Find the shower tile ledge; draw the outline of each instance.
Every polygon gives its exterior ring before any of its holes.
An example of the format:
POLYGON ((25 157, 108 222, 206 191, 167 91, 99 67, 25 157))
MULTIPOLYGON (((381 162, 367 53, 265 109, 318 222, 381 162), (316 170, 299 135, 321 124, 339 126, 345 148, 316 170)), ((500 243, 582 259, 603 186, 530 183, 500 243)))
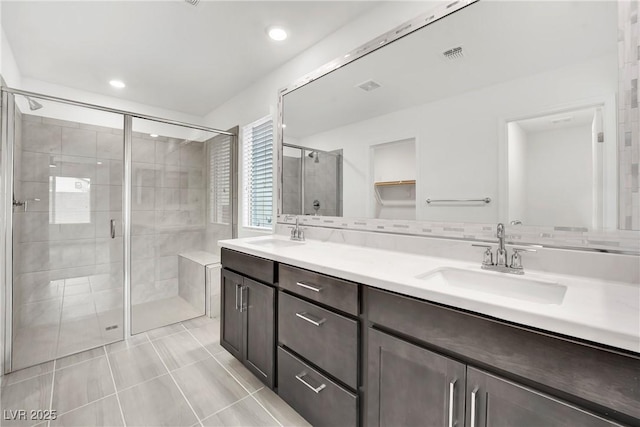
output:
POLYGON ((635 271, 630 274, 631 281, 625 282, 538 271, 525 268, 527 278, 559 283, 567 288, 561 304, 543 304, 450 286, 438 285, 418 278, 434 270, 445 267, 478 270, 481 259, 481 252, 476 263, 447 258, 441 258, 344 244, 307 240, 304 244, 292 246, 255 245, 250 243, 261 240, 280 239, 287 241, 287 237, 276 235, 263 236, 219 241, 221 247, 311 270, 393 292, 467 310, 527 326, 639 353, 640 347, 640 285, 637 281, 635 271))

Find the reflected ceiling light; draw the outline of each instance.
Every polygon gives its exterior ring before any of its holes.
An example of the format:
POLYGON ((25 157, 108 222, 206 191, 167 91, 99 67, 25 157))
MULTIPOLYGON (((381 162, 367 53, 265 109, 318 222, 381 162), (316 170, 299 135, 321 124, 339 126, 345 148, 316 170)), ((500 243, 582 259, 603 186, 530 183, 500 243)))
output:
POLYGON ((283 129, 286 128, 286 124, 282 124, 282 127, 283 129))
POLYGON ((159 137, 158 136, 158 134, 150 134, 149 136, 153 138, 159 137))
POLYGON ((268 28, 268 34, 271 39, 275 41, 281 41, 285 40, 288 36, 287 32, 281 27, 272 27, 268 28))
POLYGON ((49 164, 49 167, 51 168, 55 168, 58 167, 54 164, 49 164))
POLYGON ((97 165, 102 165, 103 164, 100 160, 99 162, 98 160, 97 165))
POLYGON ((112 87, 121 89, 122 88, 126 87, 125 83, 119 80, 111 80, 109 83, 112 87))

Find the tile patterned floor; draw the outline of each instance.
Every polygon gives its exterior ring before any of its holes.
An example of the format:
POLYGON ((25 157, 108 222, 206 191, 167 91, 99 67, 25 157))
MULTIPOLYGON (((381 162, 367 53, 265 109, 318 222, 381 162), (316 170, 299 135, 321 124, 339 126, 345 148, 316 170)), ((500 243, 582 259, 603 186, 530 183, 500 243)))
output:
POLYGON ((2 377, 0 401, 1 426, 25 426, 52 427, 59 426, 309 426, 307 422, 219 345, 219 320, 201 317, 138 335, 129 340, 115 343, 18 371, 2 377), (46 422, 35 420, 11 420, 11 411, 26 410, 28 419, 32 410, 57 410, 57 419, 46 422))

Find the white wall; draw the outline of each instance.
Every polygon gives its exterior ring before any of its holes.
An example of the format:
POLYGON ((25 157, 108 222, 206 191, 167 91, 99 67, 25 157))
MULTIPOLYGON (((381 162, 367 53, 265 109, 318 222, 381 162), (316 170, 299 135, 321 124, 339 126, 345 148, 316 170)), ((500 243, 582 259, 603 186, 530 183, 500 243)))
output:
POLYGON ((316 147, 323 150, 344 149, 344 217, 367 217, 366 207, 370 205, 371 191, 364 191, 369 183, 370 146, 385 142, 416 137, 419 168, 417 182, 418 219, 436 221, 477 222, 496 222, 498 218, 498 203, 500 167, 499 154, 500 133, 506 131, 499 126, 500 121, 508 118, 529 116, 548 109, 595 98, 609 97, 617 91, 616 60, 614 56, 607 56, 555 70, 514 80, 438 101, 396 112, 301 139, 301 145, 316 147), (427 206, 425 198, 480 198, 491 197, 493 203, 468 206, 427 206))
MULTIPOLYGON (((295 58, 272 72, 205 116, 205 122, 210 126, 225 129, 238 125, 242 126, 270 114, 277 115, 278 91, 301 77, 349 51, 407 21, 440 5, 444 1, 395 1, 382 4, 330 35, 295 58)), ((247 230, 240 226, 238 232, 240 237, 262 234, 253 230, 247 230)), ((278 189, 274 189, 274 200, 278 200, 275 196, 278 189)), ((274 210, 278 208, 274 202, 274 210)), ((274 175, 276 167, 274 163, 274 175)))
POLYGON ((19 87, 21 84, 21 76, 10 45, 4 32, 0 27, 0 73, 9 87, 19 87))
POLYGON ((592 180, 592 140, 591 125, 584 125, 552 130, 527 133, 525 174, 527 175, 524 197, 526 215, 521 218, 525 225, 538 225, 579 226, 591 228, 593 208, 592 180))

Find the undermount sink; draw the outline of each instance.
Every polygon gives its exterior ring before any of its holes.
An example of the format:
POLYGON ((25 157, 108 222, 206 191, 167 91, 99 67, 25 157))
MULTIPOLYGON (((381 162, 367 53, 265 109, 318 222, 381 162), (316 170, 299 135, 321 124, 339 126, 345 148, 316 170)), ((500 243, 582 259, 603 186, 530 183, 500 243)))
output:
POLYGON ((448 286, 476 291, 541 304, 553 304, 558 305, 562 303, 567 289, 566 286, 553 282, 527 278, 522 276, 516 276, 504 273, 493 273, 456 268, 444 267, 417 276, 418 279, 427 281, 435 286, 448 286))
POLYGON ((269 238, 271 239, 265 239, 248 242, 247 243, 252 245, 276 248, 281 248, 295 246, 304 244, 304 242, 298 241, 291 241, 287 240, 277 239, 269 238))

